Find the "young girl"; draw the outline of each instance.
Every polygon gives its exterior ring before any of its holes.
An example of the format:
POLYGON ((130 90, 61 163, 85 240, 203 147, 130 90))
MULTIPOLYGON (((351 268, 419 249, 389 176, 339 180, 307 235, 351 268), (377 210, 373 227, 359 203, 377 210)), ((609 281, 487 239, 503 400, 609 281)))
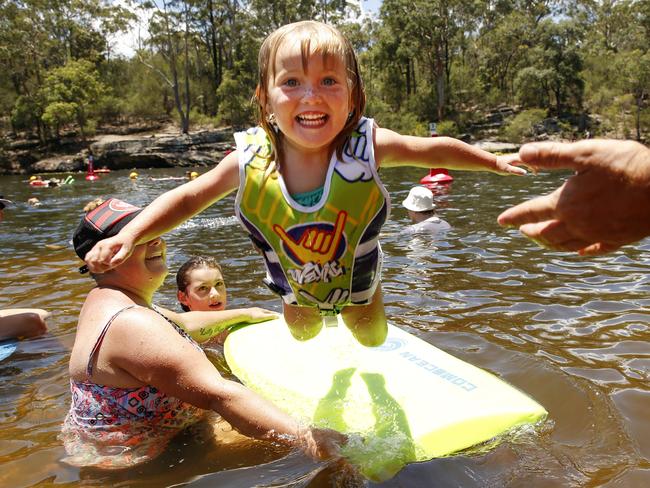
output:
POLYGON ((227 304, 227 292, 221 267, 215 259, 210 257, 192 257, 181 265, 176 275, 177 291, 177 297, 183 311, 224 311, 227 304))
MULTIPOLYGON (((222 345, 227 336, 230 326, 243 323, 254 323, 273 319, 278 316, 271 311, 256 307, 226 310, 227 300, 227 293, 221 267, 215 259, 210 257, 193 257, 182 264, 176 275, 177 289, 177 297, 184 312, 213 312, 209 314, 193 314, 192 318, 196 320, 195 326, 184 324, 186 330, 192 338, 203 345, 215 342, 222 345), (209 320, 208 326, 203 324, 204 320, 209 320)), ((183 324, 183 317, 171 311, 165 310, 166 314, 183 324)))
POLYGON ((371 347, 382 344, 388 332, 379 282, 382 257, 377 235, 389 214, 389 197, 377 174, 377 168, 407 165, 490 171, 501 174, 525 174, 524 170, 509 163, 520 163, 516 155, 498 157, 454 139, 445 137, 430 138, 406 136, 376 126, 372 119, 364 118, 365 96, 356 57, 348 40, 333 27, 312 20, 282 26, 264 41, 259 54, 259 80, 255 95, 259 111, 259 126, 235 135, 237 150, 227 155, 217 167, 200 177, 159 197, 115 237, 100 242, 85 258, 92 272, 101 272, 122 262, 138 243, 145 242, 170 230, 238 188, 235 212, 265 260, 267 271, 266 284, 283 299, 284 317, 294 337, 301 340, 309 339, 319 332, 325 319, 341 313, 343 320, 360 343, 371 347))

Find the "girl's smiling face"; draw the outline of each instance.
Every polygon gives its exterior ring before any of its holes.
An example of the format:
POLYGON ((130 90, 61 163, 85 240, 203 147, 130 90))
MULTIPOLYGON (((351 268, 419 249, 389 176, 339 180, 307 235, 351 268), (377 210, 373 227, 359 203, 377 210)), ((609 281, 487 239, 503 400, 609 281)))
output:
POLYGON ((346 124, 351 107, 350 92, 346 75, 345 62, 337 55, 324 55, 319 52, 311 52, 303 57, 301 50, 301 42, 287 39, 280 45, 276 54, 274 70, 269 74, 267 101, 267 111, 274 114, 279 130, 284 134, 287 146, 305 152, 322 152, 328 156, 331 144, 346 124))
POLYGON ((227 293, 225 283, 221 273, 217 268, 200 267, 191 270, 187 275, 187 285, 184 291, 179 290, 177 294, 179 302, 186 306, 191 311, 214 311, 225 310, 227 303, 227 293))

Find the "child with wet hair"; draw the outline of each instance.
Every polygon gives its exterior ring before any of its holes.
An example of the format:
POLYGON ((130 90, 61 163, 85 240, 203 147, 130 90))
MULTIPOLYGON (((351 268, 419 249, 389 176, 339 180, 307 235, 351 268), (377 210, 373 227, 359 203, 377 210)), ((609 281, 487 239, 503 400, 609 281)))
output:
POLYGON ((311 20, 281 26, 265 39, 258 54, 259 77, 255 95, 258 111, 258 126, 235 134, 237 150, 228 154, 214 169, 156 199, 116 237, 101 242, 85 257, 89 267, 98 272, 117 266, 132 253, 136 245, 167 232, 237 189, 235 212, 266 264, 265 284, 283 300, 283 316, 294 338, 306 341, 319 333, 324 324, 336 323, 338 314, 357 340, 366 347, 382 345, 388 332, 380 283, 383 255, 377 238, 390 213, 390 198, 377 173, 380 167, 414 166, 525 175, 517 155, 497 156, 449 137, 418 137, 403 135, 380 127, 364 115, 366 99, 358 63, 351 44, 335 27, 311 20))
POLYGON ((184 312, 213 312, 218 313, 220 317, 217 324, 191 333, 199 342, 209 341, 210 344, 216 343, 223 344, 228 333, 228 327, 240 323, 254 323, 271 312, 256 307, 225 310, 227 305, 227 292, 221 266, 214 258, 194 256, 182 264, 176 275, 177 291, 177 298, 184 312))

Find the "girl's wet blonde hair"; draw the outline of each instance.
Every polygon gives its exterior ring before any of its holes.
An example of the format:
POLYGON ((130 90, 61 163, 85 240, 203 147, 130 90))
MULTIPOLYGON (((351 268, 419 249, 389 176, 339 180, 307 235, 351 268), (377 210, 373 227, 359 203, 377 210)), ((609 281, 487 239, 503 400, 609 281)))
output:
POLYGON ((308 59, 311 54, 320 53, 326 64, 328 56, 338 56, 346 67, 347 81, 350 94, 350 115, 344 127, 332 143, 330 153, 335 151, 341 160, 345 142, 356 127, 365 109, 366 99, 357 59, 351 44, 337 29, 329 25, 314 21, 302 21, 283 26, 271 33, 264 41, 260 49, 258 60, 259 76, 254 98, 258 111, 258 122, 265 130, 271 141, 271 151, 268 157, 267 175, 273 171, 282 168, 283 157, 281 143, 282 133, 274 128, 269 118, 267 97, 270 77, 275 77, 275 66, 277 52, 285 40, 300 43, 303 69, 307 68, 308 59))

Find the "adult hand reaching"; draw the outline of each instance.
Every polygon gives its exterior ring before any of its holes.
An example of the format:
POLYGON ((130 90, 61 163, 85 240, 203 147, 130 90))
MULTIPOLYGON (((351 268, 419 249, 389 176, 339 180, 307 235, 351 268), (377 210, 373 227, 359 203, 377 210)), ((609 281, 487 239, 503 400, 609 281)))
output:
POLYGON ((503 226, 519 227, 520 231, 543 246, 563 251, 577 251, 582 255, 594 255, 607 253, 650 235, 650 149, 634 141, 602 140, 585 140, 574 143, 536 143, 524 145, 520 150, 519 155, 524 164, 534 169, 573 169, 577 172, 551 194, 535 198, 507 210, 498 217, 498 223, 503 226))

